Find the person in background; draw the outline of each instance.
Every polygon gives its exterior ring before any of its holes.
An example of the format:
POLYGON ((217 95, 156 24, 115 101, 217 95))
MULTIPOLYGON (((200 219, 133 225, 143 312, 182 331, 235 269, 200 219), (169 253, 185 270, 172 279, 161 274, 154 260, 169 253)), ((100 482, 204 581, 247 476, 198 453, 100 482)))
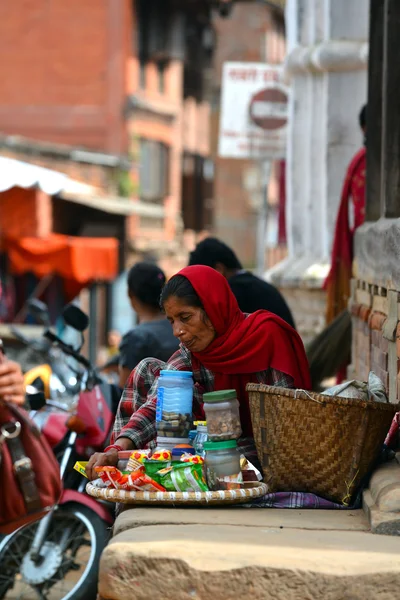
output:
POLYGON ((199 243, 191 253, 189 261, 189 266, 200 265, 208 266, 219 272, 226 278, 242 312, 247 313, 253 313, 260 309, 269 311, 280 317, 295 329, 294 320, 289 307, 277 288, 244 269, 233 250, 221 241, 215 238, 209 237, 199 243))
POLYGON ((327 300, 326 321, 329 325, 335 318, 347 308, 350 294, 350 283, 352 271, 354 231, 364 223, 365 217, 366 164, 366 158, 365 137, 367 128, 366 115, 367 108, 364 104, 359 114, 359 124, 364 137, 364 146, 358 151, 349 164, 344 181, 335 230, 330 271, 325 282, 325 288, 327 292, 327 300))
POLYGON ((119 370, 120 376, 119 386, 123 388, 131 372, 142 359, 152 357, 166 362, 178 348, 179 343, 173 334, 172 327, 161 311, 159 303, 161 293, 166 281, 165 273, 153 263, 141 262, 133 266, 128 274, 128 293, 132 307, 137 314, 138 325, 133 329, 123 336, 120 348, 119 370))
POLYGON ((119 353, 119 347, 122 340, 121 334, 116 330, 112 330, 108 332, 107 339, 107 354, 109 359, 115 356, 119 353))
POLYGON ((17 362, 10 361, 1 354, 0 369, 0 400, 4 400, 12 402, 19 405, 23 405, 25 402, 25 387, 21 367, 17 362))

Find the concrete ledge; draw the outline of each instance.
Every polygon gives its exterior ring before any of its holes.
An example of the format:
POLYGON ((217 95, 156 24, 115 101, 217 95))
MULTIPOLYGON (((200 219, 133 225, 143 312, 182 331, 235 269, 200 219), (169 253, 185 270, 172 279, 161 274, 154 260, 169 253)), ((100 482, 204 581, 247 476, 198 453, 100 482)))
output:
POLYGON ((208 509, 184 508, 152 508, 131 508, 122 513, 117 519, 113 531, 114 536, 126 531, 145 526, 166 525, 188 525, 201 524, 209 526, 215 525, 253 527, 292 528, 310 530, 318 530, 369 531, 369 524, 362 509, 351 511, 337 511, 282 509, 257 509, 233 508, 208 509))
POLYGON ((377 536, 361 531, 315 531, 296 529, 286 529, 258 526, 251 527, 219 525, 151 525, 144 527, 140 526, 117 535, 102 554, 99 593, 102 600, 147 600, 152 597, 167 600, 235 600, 239 598, 255 600, 299 600, 314 598, 361 600, 365 599, 384 600, 397 597, 400 586, 400 538, 377 536))
POLYGON ((383 465, 377 469, 371 478, 369 488, 363 495, 363 508, 369 520, 372 533, 400 536, 400 466, 396 459, 391 462, 383 465))
POLYGON ((357 229, 355 236, 355 246, 354 275, 357 278, 372 284, 380 286, 389 289, 400 290, 400 219, 386 219, 382 218, 376 222, 367 222, 357 229))

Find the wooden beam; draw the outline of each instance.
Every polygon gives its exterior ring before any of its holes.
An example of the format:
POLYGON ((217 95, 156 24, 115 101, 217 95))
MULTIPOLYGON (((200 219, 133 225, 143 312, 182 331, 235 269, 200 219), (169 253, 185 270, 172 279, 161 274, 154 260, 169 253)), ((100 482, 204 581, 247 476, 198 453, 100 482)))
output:
POLYGON ((382 136, 382 87, 383 39, 384 13, 385 0, 370 0, 370 21, 369 44, 368 85, 367 130, 366 138, 367 142, 366 196, 366 221, 377 221, 381 215, 381 190, 382 136))
POLYGON ((400 117, 399 113, 400 99, 400 62, 399 58, 400 4, 399 0, 385 0, 384 13, 384 43, 382 89, 383 104, 382 119, 382 137, 381 190, 382 208, 381 215, 388 218, 400 217, 400 117))

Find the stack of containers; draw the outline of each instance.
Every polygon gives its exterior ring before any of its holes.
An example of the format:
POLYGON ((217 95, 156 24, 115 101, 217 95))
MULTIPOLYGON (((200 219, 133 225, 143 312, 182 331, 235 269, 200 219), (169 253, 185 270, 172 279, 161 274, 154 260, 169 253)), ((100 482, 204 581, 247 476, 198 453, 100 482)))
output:
POLYGON ((206 469, 208 486, 213 490, 220 489, 220 482, 230 478, 236 478, 240 472, 240 456, 237 445, 237 441, 242 433, 239 409, 236 390, 223 390, 215 392, 207 393, 203 395, 204 406, 207 422, 208 441, 204 443, 206 469))
POLYGON ((192 372, 178 371, 162 370, 158 381, 156 417, 157 439, 157 448, 171 449, 177 445, 188 443, 188 439, 192 424, 193 390, 193 381, 192 372))

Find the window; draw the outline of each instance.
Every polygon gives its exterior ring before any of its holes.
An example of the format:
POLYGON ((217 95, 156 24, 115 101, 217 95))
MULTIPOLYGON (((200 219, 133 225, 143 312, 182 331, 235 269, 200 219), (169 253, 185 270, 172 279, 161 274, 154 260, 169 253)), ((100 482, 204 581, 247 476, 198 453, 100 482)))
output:
POLYGON ((140 60, 139 67, 139 88, 143 90, 144 89, 146 88, 146 63, 144 60, 140 60))
POLYGON ((140 198, 145 201, 162 203, 164 199, 169 193, 169 147, 160 142, 150 140, 142 139, 140 143, 140 198))
POLYGON ((166 63, 164 62, 158 62, 157 65, 158 86, 158 91, 161 95, 165 93, 165 79, 166 63))

